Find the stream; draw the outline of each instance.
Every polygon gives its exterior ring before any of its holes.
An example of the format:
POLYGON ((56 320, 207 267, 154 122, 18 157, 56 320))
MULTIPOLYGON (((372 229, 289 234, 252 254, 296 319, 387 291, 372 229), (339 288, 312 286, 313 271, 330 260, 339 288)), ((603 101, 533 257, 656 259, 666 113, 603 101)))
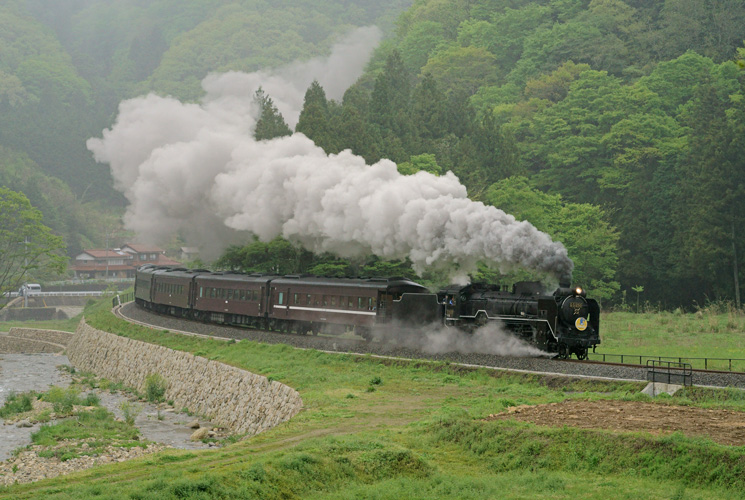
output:
MULTIPOLYGON (((30 391, 45 392, 52 386, 67 387, 71 382, 71 375, 57 367, 70 364, 67 356, 56 354, 0 354, 0 407, 10 394, 30 391)), ((198 441, 194 442, 189 439, 194 430, 187 425, 198 418, 177 411, 171 408, 163 409, 154 404, 137 401, 130 402, 136 414, 135 425, 145 439, 177 448, 192 449, 201 449, 208 448, 209 444, 198 441)), ((39 429, 42 424, 36 424, 31 427, 19 427, 15 425, 4 425, 4 421, 0 417, 0 461, 6 461, 15 449, 31 444, 31 434, 39 429)), ((123 419, 122 403, 129 400, 125 394, 95 390, 100 400, 100 404, 118 417, 123 419)), ((211 423, 199 418, 199 422, 202 427, 212 427, 211 423)), ((83 395, 91 391, 82 391, 83 395)))

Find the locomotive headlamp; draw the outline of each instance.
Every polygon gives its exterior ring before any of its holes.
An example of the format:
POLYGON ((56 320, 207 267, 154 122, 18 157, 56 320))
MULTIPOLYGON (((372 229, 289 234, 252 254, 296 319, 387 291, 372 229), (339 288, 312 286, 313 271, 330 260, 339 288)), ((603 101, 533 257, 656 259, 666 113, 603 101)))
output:
POLYGON ((575 290, 575 294, 578 295, 582 295, 583 291, 584 290, 580 287, 577 287, 575 290))

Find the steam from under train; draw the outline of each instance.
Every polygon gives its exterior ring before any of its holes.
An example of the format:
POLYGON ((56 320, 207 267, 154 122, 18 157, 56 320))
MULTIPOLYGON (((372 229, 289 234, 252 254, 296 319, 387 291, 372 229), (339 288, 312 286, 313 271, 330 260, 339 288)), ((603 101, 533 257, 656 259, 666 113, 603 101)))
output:
MULTIPOLYGON (((426 269, 447 269, 453 279, 462 283, 480 260, 504 272, 524 267, 569 283, 573 265, 564 246, 530 225, 496 208, 469 200, 465 188, 451 172, 439 177, 423 172, 410 176, 399 175, 395 163, 384 159, 370 166, 349 151, 330 156, 301 133, 264 142, 252 139, 259 111, 253 97, 260 84, 292 124, 297 116, 292 114, 293 90, 303 95, 305 88, 288 81, 300 72, 296 66, 271 73, 211 75, 202 82, 206 94, 201 103, 187 103, 153 94, 121 102, 116 123, 99 138, 89 139, 88 146, 97 161, 109 164, 116 186, 130 201, 124 224, 147 242, 158 242, 177 231, 191 244, 216 254, 230 243, 245 241, 250 233, 267 242, 280 235, 316 253, 328 252, 342 257, 359 258, 373 254, 385 259, 410 259, 418 273, 426 269)), ((370 53, 376 42, 373 31, 353 33, 349 40, 370 40, 370 46, 354 52, 345 43, 335 48, 329 60, 304 64, 303 83, 330 74, 341 80, 339 69, 360 58, 359 51, 370 53)), ((346 74, 349 84, 359 75, 346 74)))

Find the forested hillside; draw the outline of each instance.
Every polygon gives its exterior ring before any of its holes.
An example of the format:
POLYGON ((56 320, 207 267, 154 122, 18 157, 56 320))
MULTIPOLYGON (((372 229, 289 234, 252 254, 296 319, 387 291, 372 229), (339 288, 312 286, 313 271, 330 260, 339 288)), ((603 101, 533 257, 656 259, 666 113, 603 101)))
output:
MULTIPOLYGON (((371 162, 390 157, 403 173, 453 171, 468 188, 469 196, 528 220, 564 243, 576 265, 574 279, 603 299, 622 305, 626 292, 663 307, 690 306, 710 300, 738 300, 745 250, 745 201, 743 69, 736 63, 745 38, 745 4, 737 0, 432 0, 371 2, 338 0, 330 2, 234 0, 66 0, 7 0, 0 8, 0 183, 23 193, 45 213, 46 222, 65 237, 71 255, 93 239, 100 242, 110 222, 99 213, 121 210, 125 201, 113 188, 107 166, 95 164, 84 142, 112 124, 119 101, 152 91, 192 102, 202 96, 201 81, 209 72, 260 70, 323 54, 351 27, 380 24, 388 34, 362 78, 338 102, 328 99, 321 85, 310 86, 296 127, 331 154, 348 148, 371 162)), ((283 241, 230 248, 221 263, 256 270, 289 267, 293 271, 407 273, 406 263, 350 263, 331 258, 313 258, 283 241)), ((267 114, 257 131, 263 139, 288 132, 269 95, 264 96, 267 114)))
POLYGON ((735 59, 745 37, 745 4, 727 0, 668 0, 664 2, 605 0, 548 1, 502 0, 480 1, 420 0, 399 19, 397 35, 380 49, 374 69, 345 95, 344 102, 310 106, 298 127, 331 153, 348 147, 372 161, 385 156, 400 162, 414 161, 432 171, 453 170, 468 186, 470 195, 528 219, 566 244, 577 265, 575 278, 604 297, 622 301, 624 292, 643 289, 642 299, 668 307, 737 297, 737 275, 743 268, 745 201, 743 73, 735 59), (317 116, 317 109, 327 109, 326 117, 317 116), (331 125, 312 124, 326 119, 331 125))

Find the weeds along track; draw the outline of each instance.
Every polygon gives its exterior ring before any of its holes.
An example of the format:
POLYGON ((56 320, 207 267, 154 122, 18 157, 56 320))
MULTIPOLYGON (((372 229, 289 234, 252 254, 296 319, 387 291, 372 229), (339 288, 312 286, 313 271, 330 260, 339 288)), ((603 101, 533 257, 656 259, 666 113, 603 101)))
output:
MULTIPOLYGON (((299 335, 204 323, 160 315, 140 309, 132 301, 116 309, 115 313, 125 320, 153 328, 202 337, 253 341, 274 344, 285 344, 299 348, 342 353, 364 354, 413 360, 423 360, 446 361, 457 364, 547 375, 646 382, 647 371, 645 366, 595 362, 570 362, 542 357, 514 357, 477 353, 463 353, 457 352, 433 353, 394 344, 390 342, 366 341, 360 339, 325 336, 299 335)), ((693 371, 693 384, 701 386, 745 388, 745 374, 715 372, 693 371)))

